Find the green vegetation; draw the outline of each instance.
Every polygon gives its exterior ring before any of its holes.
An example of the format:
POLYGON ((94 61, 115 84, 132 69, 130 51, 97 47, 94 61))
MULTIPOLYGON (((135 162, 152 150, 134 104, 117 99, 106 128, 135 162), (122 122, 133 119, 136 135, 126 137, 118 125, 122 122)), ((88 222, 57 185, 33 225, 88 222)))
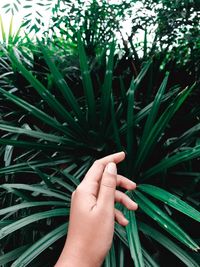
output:
MULTIPOLYGON (((71 1, 58 1, 51 7, 48 0, 46 8, 52 8, 52 23, 49 32, 45 32, 41 38, 33 40, 28 36, 30 32, 37 31, 42 19, 36 23, 26 22, 22 27, 27 33, 23 38, 19 32, 13 34, 11 20, 9 36, 6 36, 2 19, 0 22, 3 39, 0 49, 0 145, 0 180, 0 234, 1 244, 0 265, 4 267, 45 266, 55 262, 63 245, 67 229, 71 194, 82 179, 87 170, 95 160, 105 155, 122 150, 127 153, 126 160, 119 165, 118 171, 138 184, 137 190, 126 193, 139 204, 139 210, 135 212, 123 210, 130 223, 125 229, 116 223, 113 245, 104 263, 104 267, 181 266, 198 267, 200 260, 198 252, 200 237, 198 232, 200 219, 199 202, 200 171, 199 166, 200 151, 199 132, 199 59, 195 56, 200 54, 198 1, 178 1, 168 4, 172 1, 123 1, 122 4, 109 4, 105 1, 88 1, 87 5, 80 0, 75 7, 71 1), (115 38, 113 33, 121 31, 121 20, 132 17, 132 31, 127 40, 115 38), (134 19, 133 8, 136 2, 143 4, 143 10, 152 9, 158 5, 154 15, 148 14, 134 19), (136 43, 133 37, 139 28, 144 32, 144 42, 136 43), (155 38, 152 44, 147 40, 150 30, 150 22, 157 27, 154 33, 155 38), (175 11, 178 24, 182 17, 185 24, 180 24, 180 30, 174 23, 170 29, 169 19, 174 17, 175 11), (184 11, 187 15, 187 19, 181 15, 184 11), (191 38, 185 38, 190 32, 191 38)), ((20 8, 21 2, 17 0, 14 6, 7 4, 6 9, 14 13, 20 8)), ((25 6, 30 11, 31 4, 25 6)), ((124 208, 116 204, 120 210, 124 208)))

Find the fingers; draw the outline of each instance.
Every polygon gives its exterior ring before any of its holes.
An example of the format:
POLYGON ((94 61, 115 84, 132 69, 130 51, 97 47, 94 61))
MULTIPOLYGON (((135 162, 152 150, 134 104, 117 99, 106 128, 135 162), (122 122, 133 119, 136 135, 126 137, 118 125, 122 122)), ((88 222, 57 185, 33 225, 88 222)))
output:
POLYGON ((100 184, 100 187, 97 201, 97 205, 100 205, 101 207, 105 207, 111 210, 113 209, 115 200, 115 194, 117 183, 117 170, 116 165, 114 162, 110 162, 106 167, 103 174, 100 184))
POLYGON ((138 208, 138 204, 136 203, 129 197, 124 193, 120 191, 116 190, 115 193, 115 201, 120 203, 126 207, 127 209, 132 210, 136 210, 138 208))
MULTIPOLYGON (((117 190, 115 192, 115 201, 120 203, 124 205, 127 209, 132 210, 136 210, 138 208, 138 204, 136 203, 132 200, 124 193, 117 190)), ((122 212, 117 209, 115 209, 115 218, 118 223, 123 226, 126 226, 128 224, 128 220, 125 217, 122 212)))
POLYGON ((125 156, 125 154, 122 150, 122 152, 120 152, 113 154, 107 156, 98 160, 96 161, 99 161, 102 165, 103 163, 104 167, 110 162, 113 162, 117 164, 118 163, 124 160, 125 156))
POLYGON ((116 164, 122 161, 125 157, 125 153, 124 152, 120 152, 118 153, 112 154, 103 158, 96 160, 87 173, 84 179, 84 180, 89 182, 92 181, 92 182, 97 181, 95 182, 100 182, 103 172, 106 166, 109 162, 113 162, 116 164))
POLYGON ((128 223, 128 221, 125 217, 122 212, 117 209, 115 209, 115 218, 118 223, 123 226, 126 226, 128 223))
POLYGON ((121 175, 117 175, 117 186, 119 186, 123 188, 128 190, 132 190, 136 188, 136 183, 133 182, 125 177, 121 175))

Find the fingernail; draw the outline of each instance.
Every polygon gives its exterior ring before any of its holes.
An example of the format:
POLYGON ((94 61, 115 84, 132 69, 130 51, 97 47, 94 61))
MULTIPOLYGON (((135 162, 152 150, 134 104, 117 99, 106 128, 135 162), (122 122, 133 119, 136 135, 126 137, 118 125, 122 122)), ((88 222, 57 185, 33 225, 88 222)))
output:
POLYGON ((136 183, 132 181, 131 182, 135 187, 136 185, 136 183))
POLYGON ((126 225, 130 222, 125 218, 123 219, 125 224, 126 224, 126 225))
POLYGON ((126 152, 125 151, 121 151, 117 153, 120 154, 124 154, 126 157, 126 152))
POLYGON ((129 198, 128 205, 128 209, 131 210, 137 210, 138 208, 138 204, 133 201, 130 199, 129 198))
POLYGON ((106 170, 107 172, 113 175, 117 175, 117 171, 116 164, 113 162, 109 162, 111 163, 108 163, 106 170))

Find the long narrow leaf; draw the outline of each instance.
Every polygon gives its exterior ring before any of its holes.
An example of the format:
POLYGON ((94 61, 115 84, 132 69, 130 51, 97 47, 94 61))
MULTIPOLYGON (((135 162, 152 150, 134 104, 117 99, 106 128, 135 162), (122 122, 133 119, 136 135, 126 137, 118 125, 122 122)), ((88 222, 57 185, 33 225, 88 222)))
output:
POLYGON ((132 80, 129 91, 128 92, 127 98, 128 98, 127 117, 127 137, 126 135, 127 141, 127 145, 128 163, 128 176, 131 177, 132 173, 132 169, 133 165, 132 161, 134 161, 135 155, 134 147, 135 139, 134 141, 135 136, 134 131, 134 126, 132 122, 134 119, 134 95, 136 87, 135 86, 135 82, 136 81, 132 80))
POLYGON ((19 204, 11 206, 6 208, 0 209, 0 216, 5 214, 10 213, 16 212, 22 209, 34 207, 47 206, 66 206, 66 204, 63 200, 63 202, 59 201, 42 201, 38 202, 26 202, 19 204))
POLYGON ((145 141, 148 137, 148 136, 154 125, 161 103, 162 98, 165 91, 169 75, 168 72, 162 83, 155 97, 152 107, 150 111, 146 122, 145 125, 142 136, 140 140, 140 142, 136 158, 135 167, 136 169, 141 167, 140 166, 142 165, 143 161, 142 154, 144 150, 145 152, 146 147, 146 143, 145 141))
POLYGON ((57 144, 52 144, 54 143, 48 144, 43 144, 35 142, 30 142, 18 140, 7 139, 5 138, 1 138, 0 140, 0 144, 4 145, 8 145, 12 146, 17 147, 28 149, 47 150, 59 151, 63 151, 63 149, 69 149, 69 147, 65 146, 60 146, 57 144))
MULTIPOLYGON (((124 244, 128 247, 129 247, 129 245, 127 239, 127 235, 125 230, 124 227, 123 227, 116 223, 115 226, 115 233, 124 244)), ((158 267, 157 263, 153 260, 153 258, 150 259, 149 256, 146 251, 142 248, 142 250, 144 261, 145 266, 146 266, 148 262, 149 266, 154 267, 158 267)))
POLYGON ((140 155, 137 158, 135 162, 135 170, 136 174, 138 172, 140 167, 150 154, 157 143, 157 141, 159 137, 167 126, 169 121, 170 121, 173 116, 178 110, 190 93, 193 90, 194 86, 193 86, 188 89, 189 88, 187 88, 179 94, 171 104, 170 104, 159 118, 152 128, 144 142, 142 146, 143 149, 140 151, 140 155))
POLYGON ((54 81, 56 84, 61 93, 65 99, 77 116, 78 119, 82 126, 85 127, 87 122, 86 121, 84 117, 84 115, 79 106, 72 92, 67 83, 63 77, 53 61, 47 48, 45 48, 41 43, 40 46, 44 56, 44 58, 52 74, 54 81))
POLYGON ((135 199, 139 206, 144 212, 145 213, 158 223, 161 227, 167 231, 178 240, 194 251, 198 251, 199 247, 186 232, 179 227, 167 214, 163 212, 160 208, 147 198, 141 193, 139 191, 135 190, 133 194, 135 199))
POLYGON ((157 199, 158 199, 177 210, 185 214, 195 220, 199 222, 200 222, 200 212, 195 209, 182 200, 176 196, 170 193, 165 190, 155 186, 146 184, 142 184, 137 187, 137 188, 142 191, 157 199))
POLYGON ((196 138, 198 136, 200 129, 200 123, 197 124, 188 130, 179 137, 171 144, 170 145, 169 144, 170 148, 175 147, 175 148, 182 144, 186 144, 188 145, 192 142, 193 142, 194 139, 192 138, 196 138))
POLYGON ((3 42, 6 43, 6 35, 3 23, 2 17, 0 14, 0 26, 2 38, 3 42))
POLYGON ((81 38, 80 32, 78 32, 77 36, 78 40, 78 44, 79 56, 81 72, 84 90, 86 101, 88 109, 88 119, 92 126, 96 124, 96 107, 94 93, 92 82, 89 70, 88 63, 85 51, 83 42, 81 38))
POLYGON ((69 132, 66 126, 64 126, 55 119, 51 117, 50 116, 39 109, 13 94, 12 94, 1 88, 0 87, 0 92, 5 96, 11 101, 17 105, 28 111, 31 114, 39 119, 46 124, 47 124, 58 130, 63 132, 68 135, 69 133, 69 132))
POLYGON ((0 263, 2 267, 3 265, 15 260, 30 246, 28 245, 24 245, 9 252, 0 256, 0 263))
POLYGON ((199 265, 190 255, 176 244, 171 240, 165 236, 161 233, 150 226, 144 223, 140 222, 139 225, 139 229, 145 234, 149 236, 157 242, 161 244, 163 246, 168 250, 170 251, 180 259, 186 266, 191 267, 198 267, 199 265))
POLYGON ((10 21, 9 29, 8 38, 8 43, 12 44, 13 38, 13 14, 10 21))
POLYGON ((43 167, 54 168, 62 164, 65 164, 72 161, 71 160, 65 157, 61 157, 63 158, 57 158, 54 160, 49 159, 47 160, 38 160, 25 162, 12 165, 6 167, 0 168, 0 174, 5 174, 21 172, 33 172, 32 168, 35 167, 43 167))
POLYGON ((148 60, 144 65, 138 75, 135 79, 135 86, 137 90, 140 85, 142 81, 149 69, 152 63, 152 60, 148 60))
POLYGON ((143 174, 142 181, 143 181, 152 176, 164 171, 165 170, 184 162, 196 158, 200 156, 200 146, 196 146, 196 147, 188 149, 185 151, 178 152, 178 153, 174 155, 164 159, 160 162, 148 170, 143 174))
MULTIPOLYGON (((133 119, 132 124, 134 124, 134 125, 138 123, 146 117, 149 113, 153 105, 153 102, 152 102, 140 110, 136 115, 135 113, 134 120, 133 119)), ((176 86, 174 88, 170 88, 172 89, 167 93, 164 95, 163 96, 161 101, 164 102, 165 102, 171 98, 173 96, 177 94, 180 88, 176 86)), ((122 126, 120 130, 120 133, 123 134, 126 132, 127 125, 126 124, 122 126)), ((125 107, 127 106, 126 104, 125 107)))
POLYGON ((112 244, 111 248, 105 259, 104 263, 104 267, 116 267, 116 258, 114 244, 112 244))
POLYGON ((105 127, 109 110, 110 100, 111 96, 112 82, 113 69, 114 59, 115 43, 113 42, 110 46, 108 61, 106 69, 106 72, 103 85, 102 87, 101 100, 101 113, 102 131, 103 131, 105 127))
POLYGON ((159 267, 159 266, 153 259, 152 255, 150 255, 147 251, 143 249, 142 252, 143 250, 143 254, 145 261, 145 267, 159 267))
POLYGON ((39 131, 28 129, 16 127, 0 123, 0 128, 2 131, 6 131, 12 133, 22 134, 30 136, 52 142, 64 144, 68 146, 76 147, 78 143, 66 137, 59 136, 52 134, 46 133, 39 131))
POLYGON ((118 267, 124 267, 124 263, 125 265, 124 261, 125 259, 124 246, 121 240, 119 240, 118 243, 118 267))
POLYGON ((40 254, 46 249, 48 248, 59 239, 65 235, 67 230, 67 226, 69 226, 65 223, 66 224, 63 224, 46 235, 36 242, 21 255, 11 266, 12 267, 24 267, 26 266, 32 261, 40 254))
POLYGON ((131 254, 131 256, 134 262, 134 266, 137 267, 144 267, 144 262, 142 254, 142 252, 139 235, 138 233, 138 229, 134 212, 127 210, 126 212, 126 216, 129 221, 129 223, 126 227, 127 237, 131 254))
POLYGON ((7 190, 8 192, 13 189, 17 189, 30 191, 42 194, 42 195, 49 196, 59 199, 63 200, 69 203, 70 199, 62 193, 58 193, 51 190, 45 189, 41 186, 35 185, 17 184, 4 184, 0 186, 0 188, 7 190))
POLYGON ((119 131, 116 118, 114 107, 114 102, 113 95, 111 95, 111 121, 113 132, 114 142, 116 143, 117 149, 118 151, 122 151, 123 149, 120 138, 119 131))
POLYGON ((74 118, 71 115, 56 99, 43 85, 40 81, 35 78, 31 72, 27 70, 24 66, 18 59, 16 55, 16 50, 12 50, 10 54, 10 58, 14 65, 20 70, 22 74, 36 90, 39 94, 48 104, 53 110, 55 112, 65 121, 78 133, 83 133, 83 131, 79 124, 75 122, 74 118))
POLYGON ((65 216, 69 215, 69 209, 59 208, 61 209, 57 209, 45 211, 27 216, 26 217, 6 226, 1 229, 0 230, 0 239, 2 239, 4 238, 15 231, 20 229, 34 222, 36 222, 40 220, 49 218, 61 216, 65 216))

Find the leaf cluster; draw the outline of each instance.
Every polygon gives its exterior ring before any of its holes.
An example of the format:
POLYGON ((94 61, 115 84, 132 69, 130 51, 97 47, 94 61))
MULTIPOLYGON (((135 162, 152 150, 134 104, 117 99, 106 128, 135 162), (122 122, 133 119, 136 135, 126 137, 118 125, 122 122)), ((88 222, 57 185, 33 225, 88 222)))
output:
POLYGON ((180 118, 178 114, 193 91, 198 89, 196 84, 182 88, 175 86, 169 87, 170 73, 160 73, 160 82, 154 83, 151 74, 159 69, 153 60, 144 62, 140 72, 134 77, 129 71, 116 74, 117 66, 122 63, 116 55, 115 42, 109 43, 108 51, 104 52, 100 61, 102 69, 93 76, 93 65, 89 63, 80 31, 77 36, 79 61, 78 68, 80 77, 77 89, 73 91, 64 72, 59 66, 57 57, 51 47, 41 42, 33 45, 39 48, 29 53, 21 48, 9 48, 6 52, 11 80, 9 86, 3 85, 0 89, 1 111, 0 128, 1 140, 0 157, 1 163, 0 174, 2 181, 0 188, 1 192, 2 206, 0 210, 0 239, 4 240, 4 253, 0 258, 0 262, 14 266, 46 266, 46 262, 53 262, 59 252, 58 247, 62 247, 63 238, 67 231, 67 224, 62 222, 68 220, 71 193, 83 178, 90 165, 98 158, 110 153, 123 150, 127 153, 126 161, 119 166, 119 172, 138 183, 138 188, 133 192, 125 192, 140 205, 140 209, 136 213, 125 211, 130 222, 126 230, 116 224, 113 246, 105 261, 105 266, 126 266, 127 259, 137 266, 159 266, 161 246, 165 248, 187 266, 198 266, 196 256, 189 251, 197 251, 199 247, 197 234, 190 235, 192 229, 187 229, 182 219, 188 217, 191 223, 199 222, 199 206, 196 194, 199 184, 198 160, 200 155, 198 136, 199 123, 192 127, 183 126, 178 134, 174 127, 180 118), (189 177, 193 179, 192 188, 184 190, 189 177), (132 258, 126 256, 129 249, 132 258))

